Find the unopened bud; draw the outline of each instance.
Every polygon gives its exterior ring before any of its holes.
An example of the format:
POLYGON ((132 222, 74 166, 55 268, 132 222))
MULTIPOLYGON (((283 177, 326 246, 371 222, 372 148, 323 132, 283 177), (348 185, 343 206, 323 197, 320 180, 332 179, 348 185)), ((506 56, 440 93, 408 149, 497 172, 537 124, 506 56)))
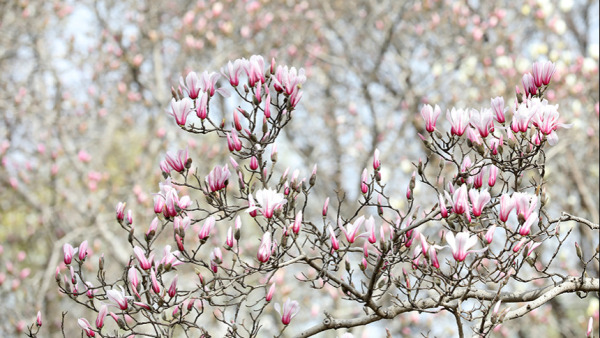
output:
POLYGON ((579 259, 583 261, 583 254, 581 248, 577 242, 575 242, 575 246, 577 255, 579 258, 579 259))
POLYGON ((128 237, 128 241, 130 244, 133 243, 134 235, 134 227, 132 227, 129 233, 128 237))
POLYGON ((104 268, 104 254, 102 254, 99 259, 99 270, 103 270, 104 268))

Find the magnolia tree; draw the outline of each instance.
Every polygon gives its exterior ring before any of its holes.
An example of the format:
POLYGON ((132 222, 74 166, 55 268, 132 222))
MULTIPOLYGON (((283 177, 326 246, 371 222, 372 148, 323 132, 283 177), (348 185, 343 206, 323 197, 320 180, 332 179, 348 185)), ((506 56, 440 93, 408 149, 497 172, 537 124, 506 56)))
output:
MULTIPOLYGON (((452 325, 459 336, 489 336, 512 320, 529 314, 559 296, 584 298, 600 289, 596 271, 599 259, 598 248, 584 251, 578 244, 568 245, 573 227, 560 229, 566 221, 597 232, 598 224, 568 213, 553 214, 545 178, 547 145, 555 145, 562 126, 558 107, 545 99, 555 69, 552 62, 535 62, 530 73, 525 74, 514 99, 492 98, 489 107, 474 109, 447 109, 445 122, 438 121, 442 108, 425 105, 421 108, 425 135, 420 135, 429 157, 416 163, 405 194, 406 206, 400 209, 390 203, 392 182, 385 182, 379 151, 375 150, 371 167, 354 179, 362 194, 355 200, 314 200, 312 192, 319 183, 316 164, 311 174, 303 178, 298 170, 278 168, 276 140, 294 117, 306 78, 303 71, 254 56, 226 63, 219 72, 188 73, 173 92, 168 112, 182 131, 203 136, 213 134, 229 146, 229 163, 216 163, 210 172, 203 172, 193 165, 203 160, 202 153, 195 157, 185 150, 170 154, 159 164, 165 178, 154 195, 154 219, 148 226, 135 225, 125 203, 117 203, 116 220, 128 239, 131 257, 123 267, 104 259, 104 254, 89 256, 88 242, 64 244, 64 268, 57 267, 55 277, 60 291, 89 312, 76 320, 86 337, 143 336, 205 336, 254 337, 267 335, 308 337, 330 331, 351 336, 354 329, 379 321, 382 328, 408 313, 449 315, 444 326, 452 325), (327 305, 329 297, 338 301, 322 312, 302 306, 310 296, 327 305), (566 252, 576 264, 566 266, 557 258, 566 252), (361 309, 344 316, 335 307, 361 309), (216 106, 218 93, 230 103, 216 106)), ((29 336, 37 336, 43 322, 41 316, 29 328, 29 336)), ((580 334, 591 336, 595 321, 591 318, 580 334)))

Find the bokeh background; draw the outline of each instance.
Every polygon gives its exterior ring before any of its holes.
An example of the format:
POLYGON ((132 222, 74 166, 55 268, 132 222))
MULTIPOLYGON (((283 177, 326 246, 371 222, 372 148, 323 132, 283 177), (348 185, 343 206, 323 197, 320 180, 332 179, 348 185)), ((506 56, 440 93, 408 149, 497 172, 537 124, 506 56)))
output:
MULTIPOLYGON (((535 60, 552 60, 558 68, 547 96, 572 128, 559 131, 560 143, 547 151, 549 191, 554 217, 565 211, 599 223, 598 1, 574 0, 548 1, 332 1, 205 0, 191 1, 91 0, 72 1, 12 0, 0 2, 0 281, 0 336, 19 336, 41 310, 44 320, 43 337, 59 336, 61 311, 69 310, 68 319, 74 323, 80 311, 58 294, 54 279, 55 268, 62 263, 62 244, 89 240, 94 253, 104 252, 106 262, 126 262, 130 254, 126 236, 114 220, 114 206, 125 200, 135 213, 134 223, 145 229, 152 218, 152 197, 161 179, 158 163, 167 151, 188 147, 195 166, 203 173, 227 159, 226 142, 182 133, 166 113, 172 88, 187 71, 219 70, 227 61, 256 54, 307 70, 302 103, 278 145, 280 165, 300 168, 306 177, 315 163, 320 166, 313 213, 318 214, 324 198, 345 195, 351 199, 358 194, 359 175, 377 147, 380 151, 388 188, 398 196, 395 202, 399 208, 415 161, 426 156, 417 134, 425 130, 419 114, 422 103, 438 104, 442 109, 489 106, 491 97, 503 96, 508 104, 513 103, 515 88, 535 60)), ((537 311, 496 333, 500 336, 529 336, 568 337, 582 334, 591 315, 598 324, 598 295, 575 302, 572 296, 559 297, 537 311)), ((436 315, 406 315, 384 324, 406 337, 429 331, 436 315)), ((354 310, 338 306, 334 289, 330 298, 319 303, 304 298, 304 312, 319 313, 326 309, 340 316, 350 316, 354 310)), ((595 250, 599 234, 577 226, 572 236, 585 250, 595 250)), ((577 269, 576 261, 567 254, 560 258, 564 270, 577 269)), ((352 332, 358 336, 379 332, 380 323, 352 332)), ((454 334, 450 324, 444 334, 454 334)), ((98 262, 88 262, 93 269, 98 262)))

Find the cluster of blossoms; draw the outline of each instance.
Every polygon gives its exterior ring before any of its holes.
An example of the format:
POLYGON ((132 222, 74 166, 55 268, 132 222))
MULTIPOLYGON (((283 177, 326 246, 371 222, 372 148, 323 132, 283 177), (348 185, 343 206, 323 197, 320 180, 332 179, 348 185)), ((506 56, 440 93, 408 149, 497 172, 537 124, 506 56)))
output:
MULTIPOLYGON (((231 61, 220 71, 234 91, 251 108, 237 107, 227 119, 211 119, 210 100, 218 91, 227 97, 229 91, 218 87, 220 73, 189 73, 173 93, 170 113, 182 129, 198 134, 215 133, 226 143, 232 156, 228 165, 219 165, 199 176, 186 149, 168 154, 160 164, 165 178, 154 197, 154 218, 142 237, 136 236, 131 210, 125 212, 125 203, 117 204, 116 220, 127 233, 132 253, 124 278, 108 282, 104 275, 104 257, 100 257, 99 287, 87 281, 81 268, 88 256, 87 241, 77 249, 67 244, 64 248, 64 261, 72 278, 56 273, 61 291, 98 314, 95 326, 83 317, 77 321, 88 338, 102 333, 108 315, 120 329, 132 334, 149 325, 153 331, 166 333, 178 326, 207 335, 205 326, 196 321, 207 311, 227 328, 227 335, 238 336, 241 331, 255 337, 263 326, 259 317, 272 309, 279 313, 280 335, 300 312, 300 302, 288 298, 281 305, 272 301, 288 294, 276 291, 290 265, 302 272, 294 279, 310 284, 313 289, 340 290, 344 300, 363 304, 369 322, 409 311, 438 311, 441 306, 459 317, 482 321, 479 332, 483 337, 503 322, 521 315, 507 307, 500 310, 502 301, 515 301, 504 296, 527 262, 539 272, 548 273, 537 265, 535 251, 545 241, 556 240, 562 246, 557 224, 546 216, 542 145, 557 141, 556 131, 561 125, 557 108, 542 98, 554 70, 552 63, 535 63, 533 73, 534 92, 524 76, 525 97, 518 95, 509 123, 503 97, 492 99, 490 109, 448 109, 449 132, 444 135, 436 126, 442 109, 425 104, 421 111, 428 135, 420 137, 433 156, 416 164, 406 191, 407 203, 402 210, 391 205, 381 173, 383 165, 378 149, 374 151, 371 174, 365 168, 360 177, 358 207, 346 219, 339 210, 335 217, 329 215, 329 197, 321 209, 322 225, 307 218, 313 216, 306 208, 317 174, 316 164, 308 178, 289 168, 280 175, 273 171, 277 160, 276 137, 289 121, 302 93, 304 71, 275 64, 274 59, 268 68, 261 56, 231 61), (416 205, 417 183, 432 188, 438 204, 430 208, 416 205), (481 303, 482 318, 448 304, 468 298, 481 303), (528 185, 521 183, 527 171, 535 171, 542 179, 528 185), (435 181, 430 180, 431 165, 437 157, 439 167, 435 181), (178 277, 190 268, 194 270, 194 282, 178 277), (188 123, 187 116, 195 110, 201 124, 188 123), (192 203, 188 190, 204 196, 192 203), (157 241, 162 233, 172 245, 157 241), (486 294, 480 292, 491 285, 498 287, 486 294), (239 308, 249 309, 250 315, 241 314, 239 308), (86 303, 77 299, 85 294, 86 303)), ((342 326, 326 313, 327 320, 306 332, 313 334, 342 326)))

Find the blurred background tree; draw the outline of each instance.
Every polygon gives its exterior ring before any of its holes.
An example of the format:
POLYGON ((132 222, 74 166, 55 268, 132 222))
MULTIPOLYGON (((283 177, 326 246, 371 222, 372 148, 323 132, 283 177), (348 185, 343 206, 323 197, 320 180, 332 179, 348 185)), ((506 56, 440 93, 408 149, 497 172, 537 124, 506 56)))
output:
MULTIPOLYGON (((191 154, 201 154, 207 162, 193 164, 207 174, 214 162, 226 163, 224 142, 202 143, 178 131, 166 112, 171 86, 178 87, 179 77, 192 70, 216 69, 231 59, 258 54, 307 70, 303 103, 280 145, 280 161, 307 174, 314 163, 319 163, 318 200, 313 201, 316 215, 326 197, 357 197, 359 182, 345 177, 358 177, 377 147, 386 168, 398 168, 382 172, 386 180, 395 184, 399 208, 415 161, 427 156, 416 135, 425 128, 418 114, 423 103, 439 104, 444 111, 453 107, 486 107, 491 97, 502 96, 511 104, 516 90, 512 87, 536 60, 549 59, 558 65, 549 98, 560 106, 561 115, 574 127, 559 134, 563 141, 548 150, 548 179, 556 215, 563 210, 598 222, 599 151, 598 146, 598 1, 575 0, 510 2, 442 1, 207 1, 22 1, 0 2, 0 109, 3 113, 0 125, 0 243, 0 298, 2 302, 0 332, 4 336, 16 335, 41 309, 50 335, 59 335, 61 302, 53 284, 54 267, 61 261, 61 245, 95 237, 92 250, 106 252, 106 260, 127 261, 126 238, 121 238, 113 213, 117 201, 126 201, 135 212, 134 223, 145 229, 152 218, 150 202, 161 178, 158 164, 167 151, 188 147, 191 154)), ((504 328, 503 335, 540 333, 544 335, 571 336, 583 328, 589 315, 598 319, 598 296, 578 301, 560 298, 510 329, 504 328)), ((428 331, 434 316, 405 316, 388 327, 407 335, 428 331)), ((593 250, 598 243, 597 234, 576 228, 575 238, 585 250, 593 250)), ((350 311, 331 303, 302 305, 316 313, 326 308, 338 315, 350 311)), ((561 257, 566 271, 573 267, 569 257, 561 257)))

